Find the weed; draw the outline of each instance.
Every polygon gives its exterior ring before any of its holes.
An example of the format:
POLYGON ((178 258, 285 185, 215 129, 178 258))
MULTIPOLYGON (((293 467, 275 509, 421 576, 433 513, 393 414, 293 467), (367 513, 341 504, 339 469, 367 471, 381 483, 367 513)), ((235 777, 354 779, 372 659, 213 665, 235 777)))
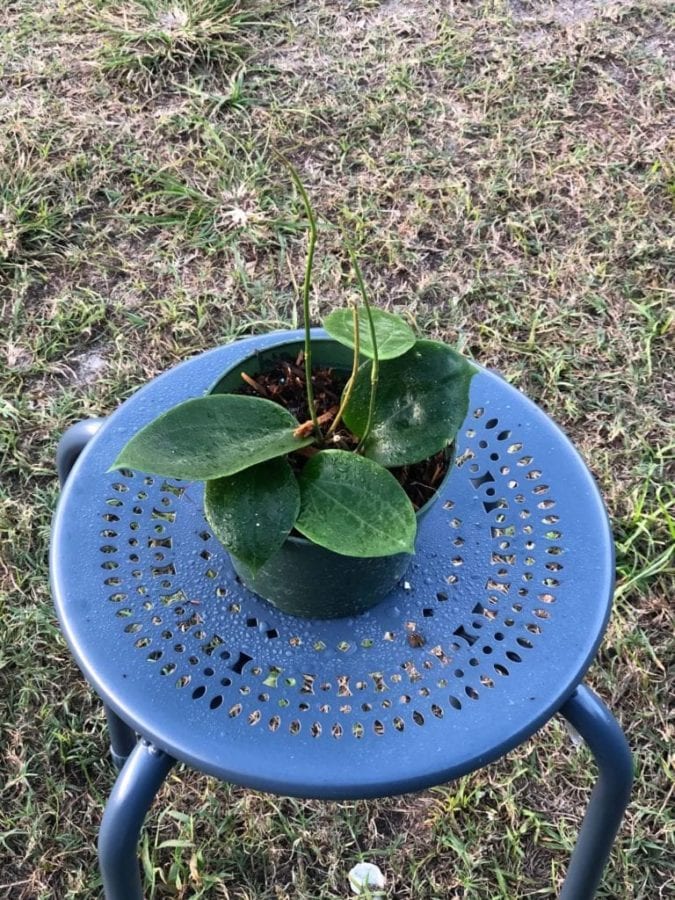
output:
POLYGON ((252 22, 252 15, 239 0, 131 0, 120 8, 118 3, 106 4, 94 21, 110 37, 101 55, 105 69, 128 78, 140 74, 147 87, 152 76, 160 74, 164 77, 184 73, 200 65, 235 66, 240 63, 245 52, 246 39, 242 35, 242 27, 252 22))

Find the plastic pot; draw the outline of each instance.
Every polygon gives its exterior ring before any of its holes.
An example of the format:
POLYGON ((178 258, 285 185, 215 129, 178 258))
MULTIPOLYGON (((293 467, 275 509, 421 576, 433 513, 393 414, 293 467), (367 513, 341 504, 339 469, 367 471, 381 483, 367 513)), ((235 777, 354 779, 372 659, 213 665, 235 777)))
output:
MULTIPOLYGON (((360 558, 345 556, 323 548, 300 536, 289 536, 278 552, 254 573, 241 560, 231 557, 234 570, 248 588, 286 613, 302 617, 330 619, 358 614, 377 604, 389 593, 405 573, 413 556, 405 553, 373 558, 360 558)), ((268 350, 254 353, 223 374, 211 389, 211 393, 228 393, 238 390, 242 383, 241 372, 254 376, 278 359, 296 358, 305 345, 300 341, 291 340, 287 343, 268 350)), ((312 338, 312 364, 351 371, 352 355, 350 350, 329 338, 312 338)), ((416 514, 418 524, 438 497, 437 492, 416 514)), ((443 483, 450 473, 449 467, 443 483)))

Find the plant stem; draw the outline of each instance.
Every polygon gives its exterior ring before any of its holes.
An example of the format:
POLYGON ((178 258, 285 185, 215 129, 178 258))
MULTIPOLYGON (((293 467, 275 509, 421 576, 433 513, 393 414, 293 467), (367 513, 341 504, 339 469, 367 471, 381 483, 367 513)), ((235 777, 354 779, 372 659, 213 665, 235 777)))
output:
POLYGON ((309 301, 311 289, 311 280, 314 255, 317 239, 317 227, 315 215, 309 198, 302 182, 294 166, 281 153, 275 153, 287 168, 296 187, 301 197, 309 223, 308 246, 303 289, 304 342, 305 382, 308 408, 316 436, 320 440, 322 436, 320 425, 317 414, 312 381, 312 354, 310 328, 310 314, 309 301))
POLYGON ((356 303, 353 308, 354 346, 354 351, 352 371, 349 379, 345 387, 339 408, 334 420, 327 433, 327 437, 330 437, 335 431, 338 426, 351 397, 357 374, 359 363, 360 339, 358 306, 356 303))
POLYGON ((372 427, 379 375, 379 361, 375 329, 369 299, 357 257, 352 247, 347 242, 347 248, 356 276, 368 320, 371 339, 373 347, 373 356, 371 372, 371 389, 367 422, 356 451, 361 451, 372 427))

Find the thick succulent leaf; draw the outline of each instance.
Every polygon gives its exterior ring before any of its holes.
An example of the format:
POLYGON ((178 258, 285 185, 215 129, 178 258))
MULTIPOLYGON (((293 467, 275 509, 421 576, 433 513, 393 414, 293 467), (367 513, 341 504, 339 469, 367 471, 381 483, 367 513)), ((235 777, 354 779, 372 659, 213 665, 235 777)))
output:
MULTIPOLYGON (((468 411, 470 381, 477 370, 466 358, 440 342, 419 341, 404 356, 381 363, 372 427, 363 449, 366 456, 387 467, 416 463, 443 449, 454 438, 468 411)), ((371 361, 359 368, 352 396, 344 415, 347 426, 358 436, 362 436, 366 428, 370 395, 371 361)))
POLYGON ((231 394, 215 394, 206 397, 188 400, 167 411, 137 433, 123 449, 111 469, 125 467, 164 476, 190 480, 208 480, 230 475, 266 460, 284 455, 312 443, 313 438, 297 439, 292 433, 299 423, 290 413, 279 405, 265 399, 231 394))
POLYGON ((248 468, 231 476, 207 481, 205 491, 205 511, 207 519, 216 536, 231 554, 256 571, 281 547, 295 523, 300 507, 300 489, 290 466, 285 459, 273 459, 248 468))
MULTIPOLYGON (((412 348, 416 339, 412 329, 398 316, 376 308, 371 310, 377 343, 378 356, 380 360, 392 359, 405 353, 412 348)), ((325 330, 338 342, 351 348, 354 347, 353 313, 351 309, 338 309, 329 314, 324 323, 325 330)), ((360 307, 358 311, 360 354, 370 358, 374 357, 370 328, 365 307, 360 307)))
POLYGON ((338 450, 325 450, 313 456, 300 474, 301 508, 295 527, 299 532, 321 546, 343 555, 355 557, 373 557, 386 556, 402 552, 413 553, 416 530, 416 518, 411 502, 393 475, 376 463, 357 454, 338 450))

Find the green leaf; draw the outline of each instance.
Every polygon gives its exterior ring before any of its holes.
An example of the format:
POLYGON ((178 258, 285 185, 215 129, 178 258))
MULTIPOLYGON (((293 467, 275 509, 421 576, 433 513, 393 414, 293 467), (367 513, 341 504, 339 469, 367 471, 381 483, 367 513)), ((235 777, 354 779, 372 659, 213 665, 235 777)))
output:
POLYGON ((326 450, 318 453, 306 464, 299 477, 301 496, 301 510, 295 526, 299 532, 321 546, 340 554, 356 557, 379 557, 404 552, 413 554, 416 529, 416 520, 413 506, 402 488, 392 475, 376 463, 357 454, 338 450, 326 450))
MULTIPOLYGON (((366 440, 364 451, 366 456, 387 467, 416 463, 427 458, 444 448, 454 438, 468 411, 470 381, 476 370, 466 358, 440 342, 422 340, 403 356, 381 363, 372 428, 366 440)), ((344 422, 359 437, 365 432, 370 394, 371 361, 359 367, 352 396, 344 414, 344 422)))
MULTIPOLYGON (((391 359, 406 353, 415 343, 416 338, 410 327, 397 315, 375 308, 371 310, 376 337, 379 360, 391 359)), ((338 309, 329 314, 324 323, 325 330, 338 342, 351 348, 354 347, 353 313, 351 309, 338 309)), ((358 313, 360 344, 360 354, 373 359, 374 354, 367 314, 365 308, 360 307, 358 313)))
POLYGON ((290 466, 285 459, 273 459, 252 467, 228 477, 207 481, 205 492, 205 511, 207 519, 215 534, 231 554, 256 571, 281 547, 295 523, 300 507, 300 489, 290 466))
POLYGON ((231 394, 215 394, 206 397, 185 401, 160 416, 136 434, 123 449, 111 469, 126 467, 163 476, 191 480, 207 480, 233 474, 265 460, 284 455, 312 443, 313 437, 301 439, 293 437, 293 431, 299 424, 292 415, 279 405, 265 399, 231 394))

